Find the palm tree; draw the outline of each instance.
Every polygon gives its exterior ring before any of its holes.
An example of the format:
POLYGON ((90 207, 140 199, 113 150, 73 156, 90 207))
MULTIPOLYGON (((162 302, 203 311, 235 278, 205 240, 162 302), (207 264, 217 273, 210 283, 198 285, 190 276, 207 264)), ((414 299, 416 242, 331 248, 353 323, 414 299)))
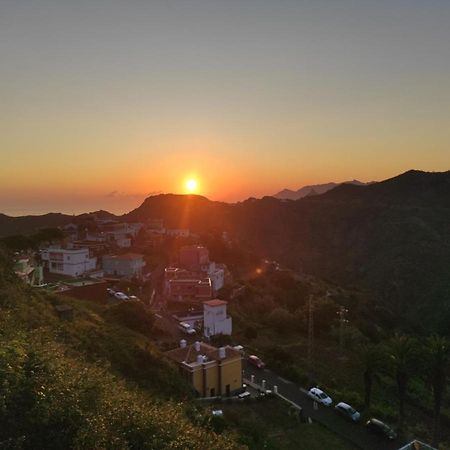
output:
POLYGON ((437 448, 439 443, 441 406, 445 392, 448 370, 450 359, 450 343, 448 339, 444 337, 433 335, 426 340, 425 347, 428 358, 428 368, 430 372, 430 380, 433 393, 434 406, 433 409, 434 415, 432 444, 437 448))
POLYGON ((359 360, 363 370, 364 388, 365 393, 364 398, 365 408, 365 412, 367 415, 370 409, 373 383, 377 380, 379 374, 386 365, 386 358, 382 350, 378 345, 370 344, 362 344, 359 348, 359 360))
POLYGON ((397 386, 399 401, 399 427, 401 428, 403 424, 405 414, 404 411, 405 398, 409 381, 415 370, 415 365, 417 358, 419 348, 416 340, 409 336, 401 334, 396 334, 391 340, 389 344, 389 356, 397 386))

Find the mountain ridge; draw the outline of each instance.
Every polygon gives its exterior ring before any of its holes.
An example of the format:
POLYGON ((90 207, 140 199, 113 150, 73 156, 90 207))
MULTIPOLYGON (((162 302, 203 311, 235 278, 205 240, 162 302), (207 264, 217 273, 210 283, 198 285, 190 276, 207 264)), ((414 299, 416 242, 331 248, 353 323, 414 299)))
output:
POLYGON ((309 196, 316 195, 320 195, 333 189, 338 186, 343 184, 362 185, 370 185, 376 182, 367 182, 367 183, 354 179, 354 180, 342 182, 341 183, 333 182, 321 184, 311 185, 307 185, 302 187, 295 191, 290 189, 284 189, 273 195, 273 197, 278 199, 297 200, 309 196))
POLYGON ((330 280, 343 286, 356 286, 373 294, 373 314, 380 314, 386 325, 402 323, 406 327, 426 327, 438 330, 450 320, 450 280, 447 273, 450 256, 450 171, 429 173, 418 171, 409 171, 395 177, 369 185, 342 184, 323 194, 309 196, 293 201, 285 201, 269 196, 258 199, 248 199, 234 205, 206 200, 195 196, 149 197, 141 206, 124 218, 128 220, 161 218, 172 227, 188 228, 198 234, 224 230, 262 257, 276 260, 288 267, 330 280))

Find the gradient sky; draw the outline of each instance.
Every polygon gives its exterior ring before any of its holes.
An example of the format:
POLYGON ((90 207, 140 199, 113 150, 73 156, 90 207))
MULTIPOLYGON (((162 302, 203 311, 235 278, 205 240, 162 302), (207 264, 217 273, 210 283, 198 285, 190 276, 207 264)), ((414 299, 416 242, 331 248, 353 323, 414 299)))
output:
POLYGON ((121 213, 137 206, 146 195, 157 192, 182 192, 185 179, 193 175, 199 179, 201 193, 213 199, 231 201, 274 193, 285 187, 296 189, 306 184, 357 178, 364 181, 384 179, 412 168, 437 171, 450 170, 450 1, 418 0, 329 1, 273 0, 160 0, 0 0, 0 211, 12 215, 57 211, 76 213, 102 208, 121 213))

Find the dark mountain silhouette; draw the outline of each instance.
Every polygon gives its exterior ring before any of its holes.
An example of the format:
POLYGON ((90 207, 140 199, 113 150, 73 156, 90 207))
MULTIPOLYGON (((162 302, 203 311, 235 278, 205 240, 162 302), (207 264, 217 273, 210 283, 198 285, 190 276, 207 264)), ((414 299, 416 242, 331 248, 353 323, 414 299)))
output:
MULTIPOLYGON (((167 228, 188 228, 197 233, 226 230, 261 256, 277 260, 286 265, 347 286, 359 287, 373 293, 373 313, 381 316, 386 323, 403 324, 407 327, 447 328, 450 320, 450 172, 432 173, 409 171, 394 178, 368 185, 342 184, 320 195, 311 195, 295 201, 282 201, 273 197, 250 199, 234 204, 210 201, 204 197, 192 195, 158 195, 147 198, 140 207, 123 216, 122 220, 143 222, 151 218, 161 218, 167 228)), ((15 234, 26 228, 63 224, 74 220, 72 216, 47 215, 38 217, 12 218, 0 216, 0 231, 5 234, 5 227, 15 234)))
POLYGON ((103 210, 99 210, 93 212, 85 213, 75 216, 75 221, 80 220, 86 219, 89 220, 95 217, 96 218, 102 220, 117 220, 118 216, 115 215, 107 211, 103 210))
POLYGON ((188 227, 199 233, 213 229, 226 230, 249 245, 257 254, 275 259, 290 266, 345 285, 358 286, 374 294, 374 313, 380 314, 386 322, 414 327, 426 326, 441 327, 450 320, 450 172, 436 173, 410 171, 396 177, 370 185, 342 184, 321 195, 312 195, 296 201, 281 201, 272 197, 265 197, 259 200, 252 199, 232 205, 209 201, 203 197, 174 195, 150 197, 138 208, 126 216, 127 220, 144 220, 148 218, 163 218, 170 227, 188 227))
POLYGON ((34 215, 14 217, 3 214, 0 213, 0 237, 22 234, 29 234, 34 232, 38 229, 60 227, 68 224, 72 222, 79 223, 87 220, 91 220, 94 216, 103 220, 110 219, 117 219, 117 216, 106 211, 101 210, 94 212, 77 215, 70 215, 58 213, 50 213, 42 215, 34 215))
POLYGON ((215 228, 226 221, 227 213, 233 209, 232 205, 225 203, 211 201, 202 196, 195 195, 161 194, 149 197, 138 208, 123 216, 123 219, 134 222, 144 222, 151 218, 160 218, 164 219, 164 224, 166 228, 189 228, 193 230, 203 232, 215 228))
POLYGON ((301 188, 295 191, 289 189, 285 189, 272 196, 279 199, 297 200, 307 196, 314 195, 322 194, 342 184, 365 185, 371 184, 374 182, 364 183, 357 180, 352 180, 341 183, 337 183, 333 182, 324 184, 312 185, 308 185, 301 188))
POLYGON ((50 213, 43 215, 31 215, 27 216, 13 217, 2 214, 0 214, 0 237, 5 236, 19 234, 27 234, 35 231, 41 228, 48 228, 62 226, 68 224, 73 220, 73 216, 57 213, 50 213))

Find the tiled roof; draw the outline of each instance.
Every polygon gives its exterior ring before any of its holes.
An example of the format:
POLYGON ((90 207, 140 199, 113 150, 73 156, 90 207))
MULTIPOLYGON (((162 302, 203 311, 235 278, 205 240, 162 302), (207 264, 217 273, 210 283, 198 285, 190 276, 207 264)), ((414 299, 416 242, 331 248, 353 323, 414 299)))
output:
POLYGON ((203 304, 205 304, 209 306, 217 306, 226 305, 227 303, 226 301, 218 299, 211 299, 213 300, 204 301, 203 304))

